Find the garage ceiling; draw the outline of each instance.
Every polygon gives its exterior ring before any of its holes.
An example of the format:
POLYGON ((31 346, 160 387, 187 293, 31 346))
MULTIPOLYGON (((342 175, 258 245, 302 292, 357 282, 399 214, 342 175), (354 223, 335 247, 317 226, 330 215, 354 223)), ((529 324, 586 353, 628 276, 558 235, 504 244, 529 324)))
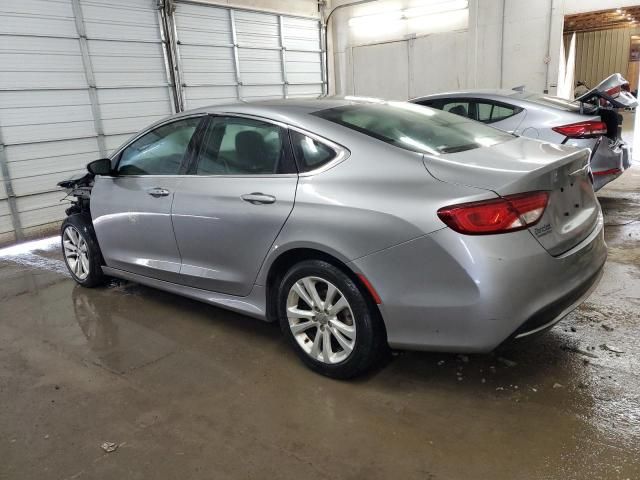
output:
POLYGON ((591 12, 573 15, 569 15, 565 17, 564 28, 565 33, 602 30, 609 29, 634 27, 640 25, 640 5, 638 6, 591 12))

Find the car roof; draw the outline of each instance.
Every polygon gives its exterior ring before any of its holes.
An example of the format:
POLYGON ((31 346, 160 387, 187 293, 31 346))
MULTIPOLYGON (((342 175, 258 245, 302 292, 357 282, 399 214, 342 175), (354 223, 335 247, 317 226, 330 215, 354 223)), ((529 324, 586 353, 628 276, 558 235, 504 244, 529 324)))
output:
POLYGON ((136 138, 168 122, 195 115, 210 114, 222 115, 226 114, 235 115, 244 115, 287 125, 296 126, 310 132, 342 145, 351 141, 352 131, 335 123, 311 114, 318 111, 350 105, 367 104, 386 104, 387 102, 381 99, 365 97, 344 96, 346 97, 330 97, 299 99, 277 99, 260 101, 242 102, 205 106, 173 114, 155 122, 131 137, 118 149, 116 153, 136 138))
POLYGON ((325 109, 334 108, 356 103, 367 103, 355 97, 323 97, 325 98, 303 99, 278 99, 248 102, 237 102, 226 104, 206 106, 191 110, 181 112, 180 116, 198 113, 204 113, 219 114, 223 113, 253 115, 287 123, 294 123, 311 113, 325 109))

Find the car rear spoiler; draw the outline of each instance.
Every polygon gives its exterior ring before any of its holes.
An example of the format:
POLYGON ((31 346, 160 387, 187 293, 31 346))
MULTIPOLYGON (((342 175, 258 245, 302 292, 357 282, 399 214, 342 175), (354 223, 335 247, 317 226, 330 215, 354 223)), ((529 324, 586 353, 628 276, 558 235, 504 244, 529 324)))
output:
POLYGON ((591 100, 601 98, 607 101, 615 108, 635 108, 638 104, 638 100, 629 91, 629 83, 619 72, 611 75, 602 81, 595 87, 575 99, 576 102, 585 103, 591 100))

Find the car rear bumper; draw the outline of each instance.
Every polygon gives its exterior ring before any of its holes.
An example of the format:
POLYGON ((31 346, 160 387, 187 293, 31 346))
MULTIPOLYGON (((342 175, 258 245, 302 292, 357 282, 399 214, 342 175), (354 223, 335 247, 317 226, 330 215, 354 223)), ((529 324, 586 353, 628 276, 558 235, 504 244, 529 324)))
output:
POLYGON ((618 140, 614 142, 606 138, 602 138, 597 147, 593 152, 590 163, 594 178, 594 190, 597 191, 621 175, 624 171, 630 167, 631 161, 631 148, 624 141, 618 140))
POLYGON ((506 339, 516 336, 522 337, 550 327, 579 305, 597 285, 607 255, 603 232, 603 220, 600 214, 596 227, 587 238, 567 252, 557 257, 551 256, 528 231, 488 236, 464 236, 446 228, 406 243, 353 261, 351 266, 366 276, 382 299, 380 310, 386 326, 389 343, 392 347, 423 350, 465 352, 489 352, 506 339))
POLYGON ((526 337, 546 331, 556 324, 588 298, 598 285, 603 273, 603 266, 590 278, 563 297, 557 300, 532 316, 513 333, 512 337, 517 339, 526 337))

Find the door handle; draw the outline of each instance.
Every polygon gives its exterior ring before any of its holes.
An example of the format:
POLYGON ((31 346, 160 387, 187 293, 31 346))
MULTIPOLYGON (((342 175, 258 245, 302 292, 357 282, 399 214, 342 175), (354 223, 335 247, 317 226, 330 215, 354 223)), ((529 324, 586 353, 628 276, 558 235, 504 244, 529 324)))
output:
POLYGON ((255 205, 260 204, 271 204, 276 201, 276 197, 258 192, 253 192, 253 193, 241 195, 241 199, 255 205))
POLYGON ((170 194, 170 191, 166 189, 158 187, 147 190, 147 193, 155 198, 167 196, 170 194))

